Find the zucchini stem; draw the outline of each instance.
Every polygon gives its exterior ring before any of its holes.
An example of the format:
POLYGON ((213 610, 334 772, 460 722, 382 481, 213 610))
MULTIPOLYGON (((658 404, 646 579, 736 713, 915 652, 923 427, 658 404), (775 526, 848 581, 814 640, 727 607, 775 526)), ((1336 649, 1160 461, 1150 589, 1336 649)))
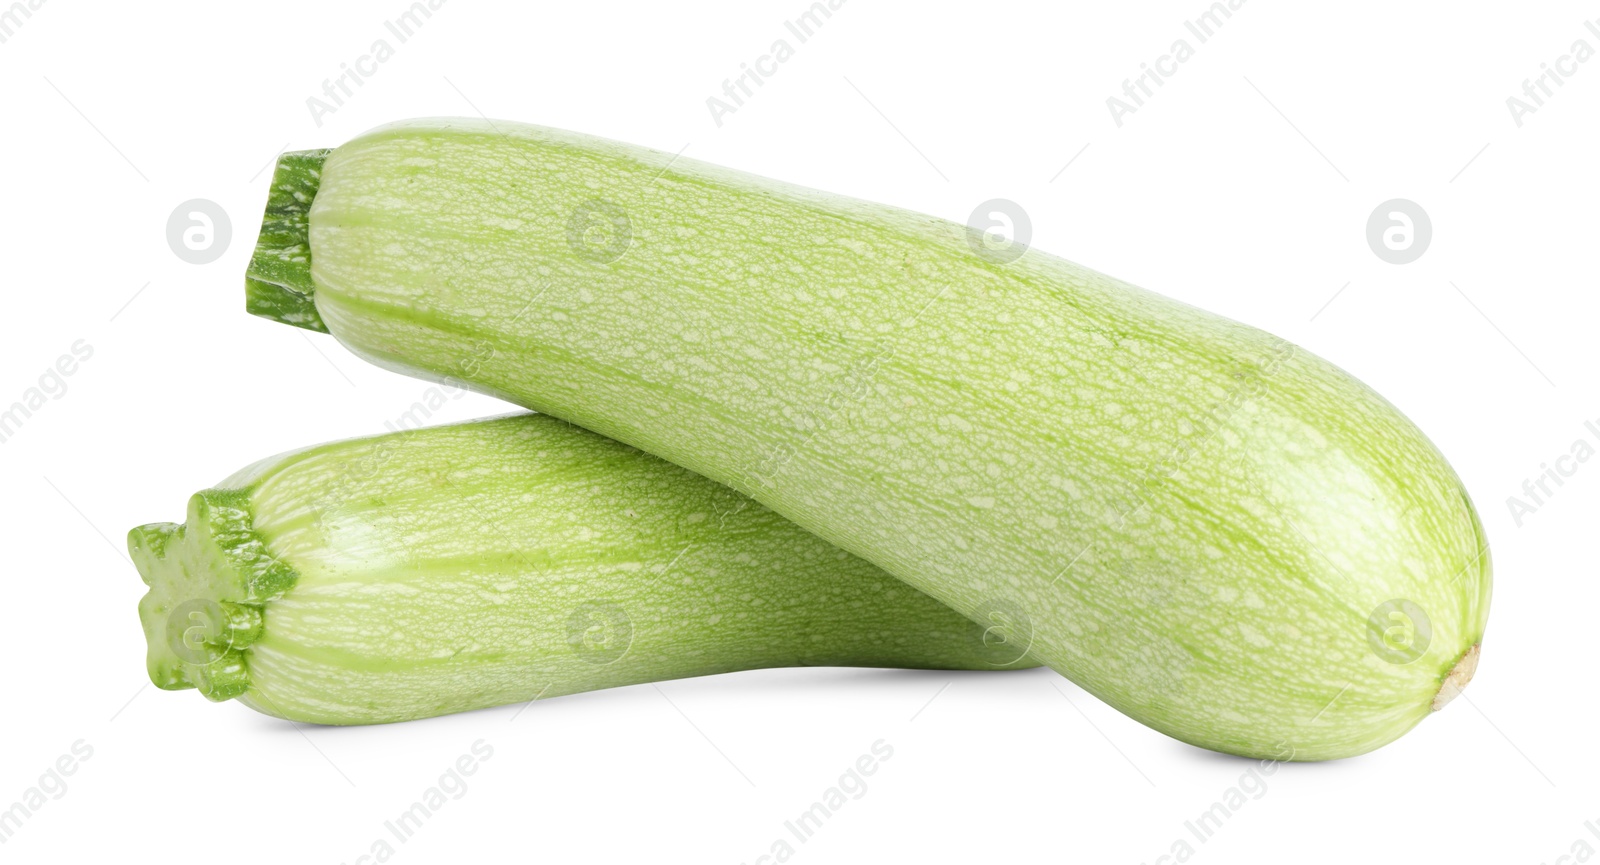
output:
POLYGON ((243 695, 251 686, 244 649, 260 639, 264 630, 264 605, 294 586, 299 574, 267 553, 263 540, 253 530, 245 492, 208 490, 191 497, 186 524, 154 523, 132 529, 127 537, 130 554, 148 590, 138 608, 148 644, 147 665, 152 682, 166 691, 197 687, 209 700, 222 701, 243 695))
POLYGON ((258 240, 246 276, 246 308, 250 313, 283 323, 324 333, 329 332, 315 308, 309 239, 309 210, 321 184, 321 168, 331 150, 321 149, 283 153, 277 162, 258 240))

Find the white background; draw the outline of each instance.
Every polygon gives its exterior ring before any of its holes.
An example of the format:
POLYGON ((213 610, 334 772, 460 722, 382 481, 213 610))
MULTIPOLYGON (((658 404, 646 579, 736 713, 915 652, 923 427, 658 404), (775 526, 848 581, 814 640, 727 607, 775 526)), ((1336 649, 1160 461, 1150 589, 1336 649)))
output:
MULTIPOLYGON (((1584 465, 1518 527, 1506 502, 1600 420, 1595 262, 1599 62, 1588 62, 1519 128, 1505 102, 1582 37, 1596 4, 1303 4, 1250 0, 1204 45, 1184 31, 1204 1, 1013 5, 849 0, 803 45, 784 30, 806 2, 531 4, 451 0, 403 45, 385 30, 405 0, 371 3, 45 2, 0 44, 5 328, 0 338, 0 408, 19 398, 78 339, 94 354, 0 450, 4 543, 0 598, 0 809, 15 801, 78 739, 94 748, 67 786, 0 847, 0 861, 87 861, 92 854, 240 862, 352 862, 478 738, 494 749, 468 786, 395 853, 398 862, 640 860, 751 863, 877 739, 894 754, 791 862, 1018 860, 1153 863, 1183 837, 1201 862, 1444 861, 1555 863, 1584 842, 1600 848, 1594 693, 1598 460, 1584 465), (1464 699, 1378 753, 1332 764, 1284 766, 1204 844, 1183 827, 1227 793, 1252 764, 1196 750, 1138 726, 1047 670, 995 675, 823 670, 758 672, 567 697, 535 705, 377 728, 305 728, 145 685, 138 579, 121 546, 129 526, 181 517, 186 496, 256 459, 293 447, 381 430, 427 387, 363 364, 330 340, 245 315, 241 282, 277 151, 335 145, 390 119, 481 113, 602 135, 964 222, 980 200, 1007 197, 1031 215, 1033 245, 1288 338, 1352 371, 1402 407, 1454 462, 1484 515, 1498 578, 1481 670, 1464 699), (1366 245, 1365 222, 1379 201, 1414 199, 1432 216, 1433 244, 1415 264, 1386 264, 1366 245), (180 261, 164 238, 168 215, 190 198, 215 200, 232 218, 231 246, 211 265, 180 261), (1196 53, 1119 129, 1105 101, 1183 36, 1196 53), (715 124, 705 101, 781 37, 796 51, 742 108, 715 124), (396 52, 319 128, 305 101, 384 37, 396 52)), ((434 416, 442 422, 502 411, 493 399, 465 395, 434 416)))

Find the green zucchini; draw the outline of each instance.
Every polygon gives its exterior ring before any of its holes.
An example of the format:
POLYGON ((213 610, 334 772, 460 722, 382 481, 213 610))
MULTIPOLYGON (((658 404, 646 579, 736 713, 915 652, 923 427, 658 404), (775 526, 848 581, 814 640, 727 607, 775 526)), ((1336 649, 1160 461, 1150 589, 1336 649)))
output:
POLYGON ((164 690, 197 687, 210 700, 238 699, 259 711, 297 721, 347 725, 399 721, 622 685, 764 667, 822 665, 960 669, 1030 668, 1019 622, 976 624, 866 563, 841 552, 725 487, 549 416, 522 415, 326 444, 264 460, 191 498, 186 524, 156 523, 131 530, 128 547, 149 590, 140 603, 151 680, 164 690))
POLYGON ((1030 248, 997 254, 971 229, 935 218, 791 186, 651 150, 546 128, 469 120, 421 120, 378 129, 331 151, 285 157, 247 287, 249 309, 273 319, 329 331, 354 352, 389 369, 460 382, 623 441, 730 486, 975 619, 1006 610, 1031 622, 1031 654, 1129 716, 1183 741, 1234 754, 1316 760, 1360 754, 1395 739, 1453 696, 1474 671, 1488 611, 1491 569, 1483 530, 1461 481, 1429 440, 1393 406, 1341 369, 1262 331, 1198 310, 1030 248))

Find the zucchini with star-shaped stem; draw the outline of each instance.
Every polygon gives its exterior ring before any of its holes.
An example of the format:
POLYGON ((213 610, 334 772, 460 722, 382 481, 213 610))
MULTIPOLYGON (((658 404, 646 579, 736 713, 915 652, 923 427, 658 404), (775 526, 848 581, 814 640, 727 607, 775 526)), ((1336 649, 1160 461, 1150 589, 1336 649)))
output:
POLYGON ((197 688, 212 701, 234 698, 267 714, 328 725, 400 721, 629 684, 767 667, 824 665, 991 670, 1028 667, 1025 622, 974 623, 872 566, 829 545, 733 491, 648 455, 548 416, 521 415, 324 444, 265 460, 192 497, 186 522, 144 525, 129 532, 130 552, 149 590, 140 603, 151 680, 164 689, 197 688))

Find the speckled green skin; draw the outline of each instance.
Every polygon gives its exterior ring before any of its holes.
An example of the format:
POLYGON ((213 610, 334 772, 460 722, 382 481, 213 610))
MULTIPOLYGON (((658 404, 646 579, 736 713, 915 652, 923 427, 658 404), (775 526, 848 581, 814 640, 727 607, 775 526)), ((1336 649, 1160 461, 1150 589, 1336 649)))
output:
POLYGON ((394 370, 455 379, 626 442, 729 485, 971 616, 1009 610, 1030 620, 1035 656, 1140 722, 1190 743, 1234 754, 1314 760, 1356 755, 1395 739, 1423 718, 1448 671, 1483 636, 1491 584, 1486 542, 1462 484, 1432 443, 1390 404, 1340 369, 1267 334, 1033 250, 1010 262, 975 251, 966 228, 924 215, 795 187, 642 148, 538 127, 464 120, 422 120, 382 128, 337 148, 327 159, 309 217, 315 307, 332 334, 357 353, 394 370), (1417 631, 1379 609, 1392 599, 1410 601, 1428 617, 1426 650, 1417 631), (1420 651, 1403 664, 1379 655, 1385 634, 1420 651))
POLYGON ((264 461, 193 497, 186 524, 152 524, 130 532, 129 547, 149 590, 140 605, 152 682, 165 689, 197 687, 212 700, 238 699, 263 712, 300 721, 342 725, 399 721, 629 684, 765 667, 823 665, 996 670, 1036 666, 1025 654, 1026 633, 1011 622, 978 625, 870 565, 833 547, 731 490, 631 448, 547 416, 522 415, 317 446, 264 461))

